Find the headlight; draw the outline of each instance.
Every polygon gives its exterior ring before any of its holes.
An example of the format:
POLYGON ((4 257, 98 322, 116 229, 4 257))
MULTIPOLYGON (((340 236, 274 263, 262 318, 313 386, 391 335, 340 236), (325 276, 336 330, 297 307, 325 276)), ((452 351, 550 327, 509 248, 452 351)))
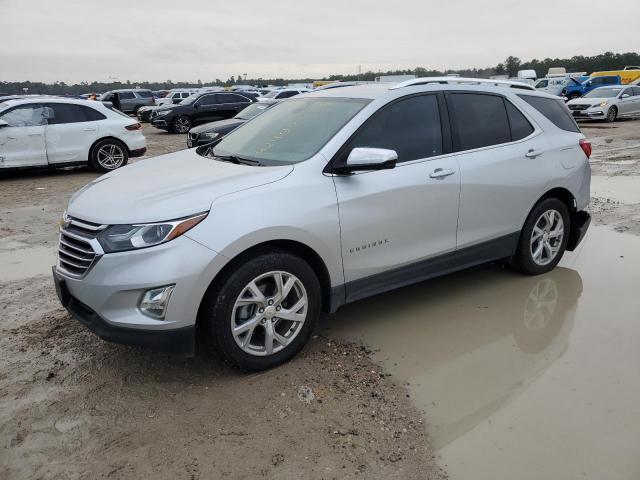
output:
POLYGON ((213 139, 217 138, 220 134, 219 132, 204 132, 201 136, 207 139, 213 139))
POLYGON ((172 111, 170 110, 162 110, 160 111, 156 111, 157 115, 161 116, 169 114, 172 111))
MULTIPOLYGON (((608 102, 606 101, 604 101, 599 104, 600 107, 604 107, 608 105, 608 102)), ((599 105, 594 105, 594 107, 597 106, 599 105)))
POLYGON ((113 225, 102 231, 97 238, 106 253, 125 251, 149 247, 170 241, 180 236, 199 223, 207 216, 206 212, 189 217, 163 222, 144 224, 122 225, 113 225))

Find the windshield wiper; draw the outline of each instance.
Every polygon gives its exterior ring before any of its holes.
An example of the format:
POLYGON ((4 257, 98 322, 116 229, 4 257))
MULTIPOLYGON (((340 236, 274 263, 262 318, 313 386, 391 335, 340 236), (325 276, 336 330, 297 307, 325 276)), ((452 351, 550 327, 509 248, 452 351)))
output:
POLYGON ((255 160, 243 158, 238 156, 233 155, 225 156, 215 155, 215 158, 237 164, 242 164, 254 166, 264 166, 261 162, 255 160))

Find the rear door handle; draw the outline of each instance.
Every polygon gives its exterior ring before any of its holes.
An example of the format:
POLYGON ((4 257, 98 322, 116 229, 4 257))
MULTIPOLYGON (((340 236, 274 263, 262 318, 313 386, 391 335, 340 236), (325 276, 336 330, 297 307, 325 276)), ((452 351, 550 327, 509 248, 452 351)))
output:
POLYGON ((87 131, 88 132, 92 131, 96 131, 96 128, 84 128, 83 131, 87 131))
POLYGON ((448 169, 436 168, 429 176, 434 179, 440 179, 454 174, 456 170, 450 169, 448 169))
POLYGON ((541 155, 542 155, 543 152, 537 151, 533 149, 529 149, 525 155, 525 157, 534 159, 535 158, 541 155))

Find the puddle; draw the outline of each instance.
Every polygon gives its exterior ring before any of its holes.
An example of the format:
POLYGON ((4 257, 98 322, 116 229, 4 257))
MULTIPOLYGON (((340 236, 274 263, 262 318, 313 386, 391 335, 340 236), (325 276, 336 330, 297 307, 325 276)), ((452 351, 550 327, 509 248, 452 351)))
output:
POLYGON ((558 268, 544 276, 526 277, 492 265, 436 279, 344 307, 326 321, 333 334, 363 341, 376 351, 375 357, 400 383, 406 383, 415 404, 425 413, 428 434, 452 480, 483 479, 599 479, 616 480, 640 478, 640 461, 636 452, 640 441, 640 308, 640 237, 615 233, 606 227, 592 227, 577 252, 567 254, 558 268))
POLYGON ((0 251, 0 282, 20 280, 39 275, 47 274, 51 274, 51 266, 55 264, 56 260, 56 249, 51 247, 36 247, 7 251, 0 251))
POLYGON ((609 176, 593 175, 591 181, 591 195, 594 197, 600 197, 612 199, 612 200, 627 204, 640 203, 640 176, 609 176))

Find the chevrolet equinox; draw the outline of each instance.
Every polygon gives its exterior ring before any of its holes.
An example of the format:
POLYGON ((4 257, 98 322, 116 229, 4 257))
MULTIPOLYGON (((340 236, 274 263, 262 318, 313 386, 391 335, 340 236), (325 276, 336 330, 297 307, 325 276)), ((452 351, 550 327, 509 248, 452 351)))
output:
POLYGON ((528 276, 553 270, 566 250, 573 250, 582 239, 591 221, 585 210, 590 198, 590 148, 562 100, 518 83, 472 79, 422 78, 395 85, 373 84, 305 93, 271 108, 213 144, 145 160, 101 176, 73 195, 61 222, 58 259, 53 272, 59 299, 75 318, 105 340, 143 346, 179 355, 194 355, 197 344, 215 350, 227 363, 245 370, 264 370, 290 359, 306 344, 322 311, 333 312, 343 304, 471 266, 501 259, 528 276))

